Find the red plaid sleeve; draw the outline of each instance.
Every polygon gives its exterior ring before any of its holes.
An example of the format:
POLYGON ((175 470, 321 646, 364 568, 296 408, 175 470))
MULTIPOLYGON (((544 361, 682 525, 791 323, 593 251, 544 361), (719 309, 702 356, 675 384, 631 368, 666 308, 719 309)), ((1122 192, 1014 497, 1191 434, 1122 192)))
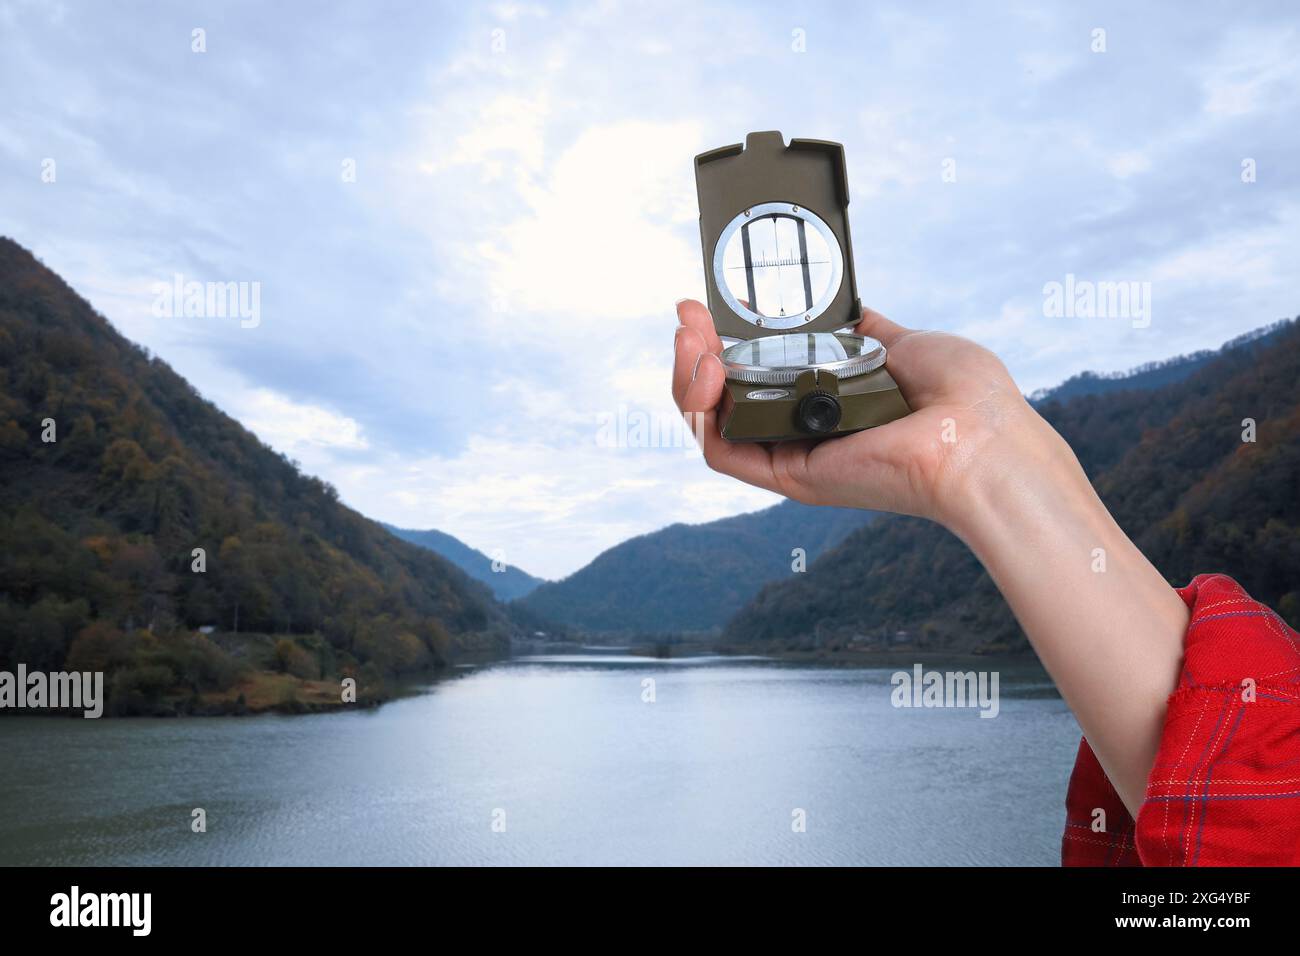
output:
POLYGON ((1067 794, 1067 818, 1062 843, 1062 863, 1067 866, 1300 865, 1300 637, 1270 609, 1251 599, 1237 583, 1224 575, 1200 575, 1178 593, 1192 609, 1179 688, 1169 698, 1162 739, 1136 824, 1126 811, 1085 740, 1081 742, 1067 794))

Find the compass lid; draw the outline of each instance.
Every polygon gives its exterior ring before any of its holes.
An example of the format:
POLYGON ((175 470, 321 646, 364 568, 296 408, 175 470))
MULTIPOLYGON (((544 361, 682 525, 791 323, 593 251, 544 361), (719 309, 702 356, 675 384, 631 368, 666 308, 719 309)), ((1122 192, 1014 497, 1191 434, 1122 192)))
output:
POLYGON ((745 142, 712 150, 694 158, 708 304, 718 335, 746 339, 793 332, 828 332, 856 325, 861 316, 847 215, 848 191, 843 146, 834 142, 795 138, 787 146, 780 131, 750 132, 745 142))

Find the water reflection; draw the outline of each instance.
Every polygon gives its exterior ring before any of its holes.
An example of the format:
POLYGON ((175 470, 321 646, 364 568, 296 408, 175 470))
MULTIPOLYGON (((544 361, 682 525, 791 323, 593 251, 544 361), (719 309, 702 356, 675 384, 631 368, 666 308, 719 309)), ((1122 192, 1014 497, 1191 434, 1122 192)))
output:
POLYGON ((1078 737, 1073 719, 1038 674, 1003 671, 1001 714, 985 721, 973 710, 897 710, 889 705, 889 670, 842 670, 795 667, 757 660, 620 658, 588 651, 571 655, 540 655, 472 671, 377 710, 292 717, 78 720, 22 717, 0 720, 0 749, 7 765, 0 781, 0 864, 92 864, 1045 864, 1058 862, 1064 790, 1078 737), (208 833, 189 832, 190 811, 207 809, 208 833), (807 832, 793 832, 792 814, 805 813, 807 832), (653 680, 653 703, 645 702, 645 680, 653 680), (494 812, 506 830, 493 832, 494 812))

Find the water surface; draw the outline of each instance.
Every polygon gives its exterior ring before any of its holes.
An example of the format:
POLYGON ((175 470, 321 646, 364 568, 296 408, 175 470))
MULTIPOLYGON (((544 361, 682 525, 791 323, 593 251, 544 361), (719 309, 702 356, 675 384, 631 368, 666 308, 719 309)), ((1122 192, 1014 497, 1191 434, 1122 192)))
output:
POLYGON ((22 717, 0 719, 0 864, 288 865, 479 864, 1058 864, 1065 788, 1078 739, 1077 725, 1059 698, 1045 694, 1041 677, 1002 670, 1000 715, 982 720, 975 709, 896 710, 890 703, 889 670, 831 670, 725 658, 672 661, 584 654, 520 659, 468 672, 376 710, 288 717, 82 720, 22 717), (207 833, 190 832, 191 810, 207 811, 207 833), (796 809, 806 814, 806 833, 791 830, 796 809), (644 703, 646 678, 654 680, 654 703, 644 703))

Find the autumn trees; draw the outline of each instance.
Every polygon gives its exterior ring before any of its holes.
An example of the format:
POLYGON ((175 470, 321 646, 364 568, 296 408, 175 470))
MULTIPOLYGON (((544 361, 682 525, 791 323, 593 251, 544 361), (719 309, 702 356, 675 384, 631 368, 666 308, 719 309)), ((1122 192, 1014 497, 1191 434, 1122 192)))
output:
MULTIPOLYGON (((443 663, 461 648, 507 648, 509 623, 486 589, 436 555, 391 537, 384 529, 340 504, 332 487, 300 470, 201 397, 166 365, 121 337, 63 283, 14 243, 0 239, 0 663, 22 660, 34 667, 59 668, 70 659, 98 663, 121 676, 109 688, 143 703, 179 689, 218 686, 249 664, 196 632, 285 635, 284 668, 288 673, 368 666, 384 676, 443 663), (313 634, 329 646, 310 665, 293 649, 313 634)), ((274 668, 281 654, 268 652, 250 663, 274 668)))

